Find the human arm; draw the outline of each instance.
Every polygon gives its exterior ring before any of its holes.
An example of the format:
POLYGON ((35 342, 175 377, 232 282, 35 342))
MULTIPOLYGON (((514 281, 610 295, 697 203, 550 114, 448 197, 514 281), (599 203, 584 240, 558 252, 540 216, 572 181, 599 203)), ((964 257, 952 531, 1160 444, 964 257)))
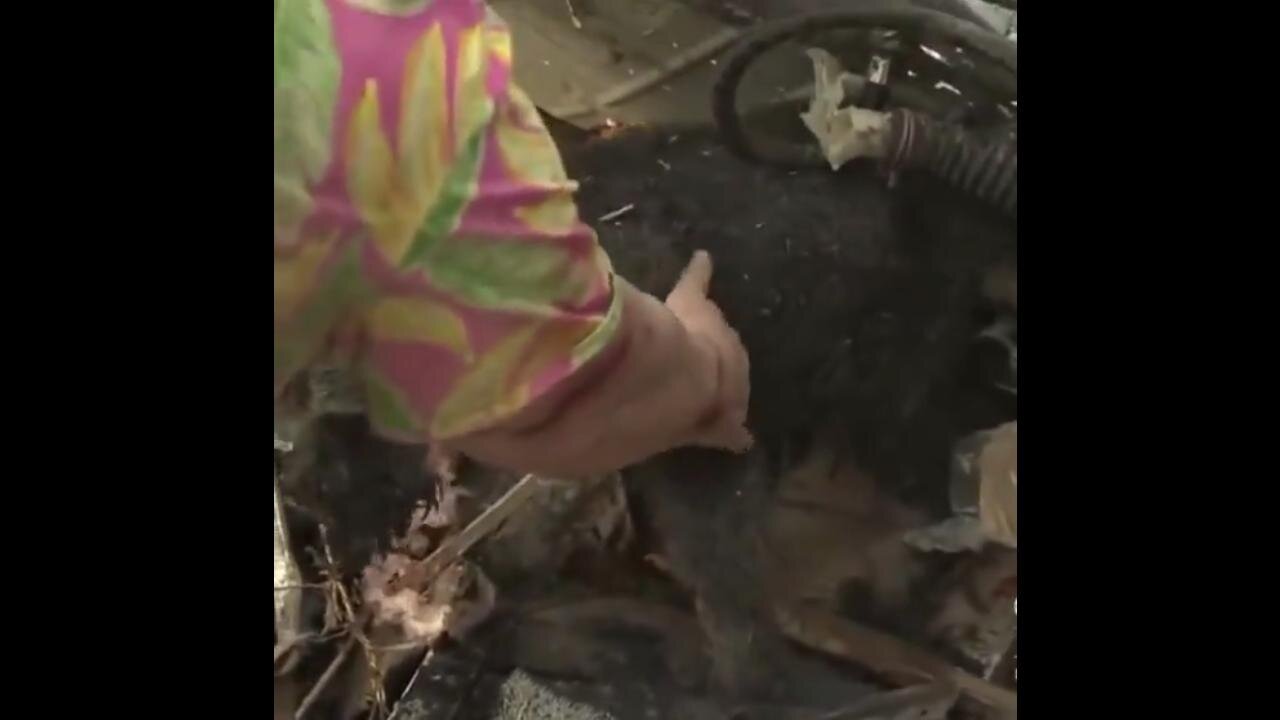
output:
POLYGON ((747 357, 738 339, 705 295, 712 270, 709 256, 699 252, 665 303, 618 279, 614 290, 622 295, 622 320, 613 344, 556 391, 540 398, 506 423, 456 439, 449 446, 472 456, 495 464, 553 475, 571 476, 616 469, 678 446, 697 445, 740 451, 749 448, 752 439, 744 426, 749 389, 747 357))
POLYGON ((343 358, 362 375, 373 427, 392 438, 449 443, 482 460, 526 470, 566 475, 617 467, 684 443, 741 448, 745 440, 746 358, 741 345, 705 295, 710 259, 695 260, 686 282, 663 303, 617 279, 592 230, 580 221, 558 152, 532 103, 512 81, 510 36, 476 0, 438 0, 419 9, 385 9, 375 0, 358 3, 300 0, 277 18, 276 386, 320 354, 343 358))

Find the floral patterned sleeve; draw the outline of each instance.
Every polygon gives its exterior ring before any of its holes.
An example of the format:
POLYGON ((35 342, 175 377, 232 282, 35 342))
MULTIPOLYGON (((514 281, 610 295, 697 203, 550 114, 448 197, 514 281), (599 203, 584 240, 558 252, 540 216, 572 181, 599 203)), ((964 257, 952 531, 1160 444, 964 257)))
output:
POLYGON ((572 197, 577 185, 567 179, 555 147, 531 101, 512 83, 510 33, 478 0, 276 0, 275 53, 275 375, 277 388, 318 357, 339 355, 350 360, 362 375, 371 419, 381 432, 401 439, 446 438, 479 429, 508 417, 575 371, 611 341, 621 313, 609 263, 592 230, 579 220, 572 197))

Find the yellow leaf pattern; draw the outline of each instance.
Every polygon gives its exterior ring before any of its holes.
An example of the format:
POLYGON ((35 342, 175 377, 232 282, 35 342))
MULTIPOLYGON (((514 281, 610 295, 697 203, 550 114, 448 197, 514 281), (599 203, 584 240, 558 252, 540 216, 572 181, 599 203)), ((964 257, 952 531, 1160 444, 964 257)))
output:
POLYGON ((407 213, 416 217, 415 226, 421 223, 420 218, 437 199, 447 173, 448 164, 455 158, 445 131, 448 125, 448 104, 444 101, 447 84, 444 40, 440 26, 436 24, 414 44, 407 57, 401 96, 402 115, 399 126, 398 141, 400 160, 399 175, 406 197, 414 199, 407 213))
POLYGON ((274 271, 274 299, 275 323, 280 324, 293 316, 308 291, 312 290, 311 281, 319 272, 321 264, 328 258, 334 247, 336 236, 330 235, 324 238, 314 238, 294 250, 289 257, 276 260, 274 271))
POLYGON ((410 50, 406 62, 405 83, 402 89, 402 116, 399 123, 399 158, 394 156, 382 130, 377 81, 370 78, 353 114, 348 143, 349 187, 353 202, 373 232, 376 241, 390 262, 399 262, 440 194, 453 153, 447 142, 447 112, 445 72, 445 46, 441 27, 437 24, 431 27, 410 50))
POLYGON ((371 229, 375 239, 386 257, 392 261, 402 256, 412 238, 417 223, 409 215, 407 204, 401 193, 392 151, 382 131, 377 83, 372 79, 366 82, 364 92, 353 113, 347 149, 349 179, 348 183, 353 202, 363 220, 371 229))
POLYGON ((476 361, 466 373, 456 379, 451 391, 438 408, 432 424, 432 436, 443 439, 474 431, 509 417, 527 404, 531 398, 532 383, 556 364, 565 364, 567 375, 566 349, 575 347, 596 328, 594 322, 577 322, 565 319, 531 324, 513 333, 476 361))
MULTIPOLYGON (((331 9, 334 43, 308 42, 319 51, 277 67, 277 83, 290 83, 289 73, 330 80, 335 128, 346 127, 344 136, 329 139, 342 162, 337 179, 345 192, 308 201, 320 180, 319 165, 277 183, 277 219, 317 234, 276 259, 277 368, 293 368, 311 352, 327 326, 343 318, 362 318, 363 363, 375 426, 401 437, 430 433, 442 437, 474 430, 508 417, 596 354, 614 337, 622 306, 609 287, 610 267, 602 251, 582 252, 593 236, 579 221, 572 195, 577 186, 568 180, 556 148, 531 100, 511 82, 511 34, 480 0, 306 0, 331 9), (487 228, 512 228, 485 236, 463 218, 482 209, 497 216, 477 218, 487 228), (361 226, 316 224, 317 215, 344 223, 356 217, 361 226), (584 307, 602 307, 609 296, 608 312, 586 313, 584 307), (400 57, 400 72, 389 71, 388 58, 400 57), (399 105, 398 117, 384 117, 385 108, 399 105), (387 92, 398 93, 398 103, 385 104, 387 92), (338 244, 343 248, 341 262, 331 262, 338 244), (377 55, 353 62, 351 52, 377 55), (338 66, 344 91, 337 92, 338 66), (298 218, 310 213, 310 226, 298 218)), ((277 148, 312 147, 314 137, 277 137, 277 148)), ((291 127, 277 118, 278 133, 291 127)))
POLYGON ((474 359, 465 323, 452 309, 441 303, 417 297, 390 297, 378 301, 371 310, 367 319, 368 331, 381 340, 396 342, 409 342, 434 345, 448 349, 469 362, 474 359))
POLYGON ((487 80, 489 50, 485 45, 487 29, 481 24, 462 30, 459 34, 456 64, 454 106, 454 133, 455 147, 462 148, 475 132, 482 130, 488 123, 493 114, 493 101, 486 92, 485 84, 487 80))
POLYGON ((509 88, 508 97, 507 116, 500 118, 496 128, 498 143, 508 169, 515 179, 536 187, 563 187, 568 181, 560 156, 535 107, 523 91, 514 85, 509 88))
POLYGON ((515 210, 515 216, 537 233, 553 236, 563 236, 572 231, 578 220, 576 205, 570 191, 552 192, 544 201, 520 207, 515 210))

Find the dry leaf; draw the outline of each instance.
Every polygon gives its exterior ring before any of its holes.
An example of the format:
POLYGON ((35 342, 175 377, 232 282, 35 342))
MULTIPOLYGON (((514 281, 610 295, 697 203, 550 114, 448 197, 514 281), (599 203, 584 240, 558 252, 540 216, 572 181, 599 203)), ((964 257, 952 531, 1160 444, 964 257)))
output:
POLYGON ((767 529, 770 592, 779 600, 816 602, 825 607, 835 606, 842 585, 857 578, 867 583, 878 605, 886 609, 905 603, 907 588, 921 571, 910 550, 900 539, 903 533, 924 523, 922 517, 878 489, 875 478, 847 462, 839 462, 824 444, 819 442, 806 460, 781 479, 775 504, 770 512, 767 529))
POLYGON ((990 540, 1013 548, 1017 548, 1017 425, 1016 421, 998 427, 990 433, 978 459, 978 465, 981 475, 980 498, 980 514, 984 531, 990 540))
POLYGON ((928 624, 929 636, 942 640, 960 652, 981 664, 987 673, 992 671, 1012 642, 1016 629, 1016 603, 1017 551, 997 546, 991 546, 969 561, 964 574, 942 599, 928 624))

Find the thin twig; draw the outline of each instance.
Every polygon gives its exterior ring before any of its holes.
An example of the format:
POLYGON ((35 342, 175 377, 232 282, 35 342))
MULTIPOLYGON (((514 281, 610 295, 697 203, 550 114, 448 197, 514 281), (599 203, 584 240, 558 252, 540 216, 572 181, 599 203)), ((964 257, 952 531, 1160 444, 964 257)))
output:
POLYGON ((575 11, 572 0, 564 0, 572 23, 576 29, 581 30, 583 26, 575 11))
POLYGON ((281 592, 294 590, 313 589, 323 589, 329 587, 329 583, 302 583, 300 584, 295 584, 276 586, 274 588, 275 592, 281 592))
MULTIPOLYGON (((493 641, 481 645, 481 655, 474 664, 474 667, 451 709, 444 720, 455 720, 460 708, 464 706, 474 688, 475 684, 485 667, 485 662, 489 652, 489 646, 493 641)), ((435 656, 435 650, 429 648, 397 699, 392 709, 397 709, 415 689, 424 671, 435 670, 429 666, 435 656)))
POLYGON ((665 59, 658 66, 627 81, 614 86, 582 105, 547 109, 550 114, 565 120, 596 114, 608 107, 622 103, 694 67, 738 41, 743 35, 743 31, 733 28, 725 28, 695 45, 665 59))
POLYGON ((302 720, 326 687, 336 675, 341 666, 356 644, 356 635, 351 634, 340 651, 300 704, 294 715, 295 720, 302 720))
POLYGON ((354 608, 347 591, 341 579, 341 573, 335 560, 329 540, 327 526, 323 523, 319 523, 319 530, 327 567, 323 571, 327 578, 327 584, 333 600, 327 610, 327 615, 331 615, 337 625, 347 625, 354 622, 355 616, 354 608), (335 613, 331 608, 334 603, 338 606, 335 613))
POLYGON ((428 647, 427 651, 415 669, 408 682, 402 690, 393 707, 393 711, 398 710, 400 706, 414 689, 423 670, 431 660, 435 651, 428 647))
MULTIPOLYGON (((301 583, 303 578, 290 549, 290 540, 283 503, 283 496, 279 473, 276 473, 274 479, 274 557, 275 564, 274 583, 278 588, 301 583)), ((277 632, 282 635, 300 631, 301 596, 297 594, 275 594, 275 625, 277 632)))
POLYGON ((369 674, 369 689, 373 706, 369 714, 378 720, 386 717, 389 713, 386 700, 385 687, 385 677, 378 659, 375 647, 364 633, 358 630, 355 634, 357 641, 361 644, 369 674))
POLYGON ((275 647, 275 661, 277 664, 285 654, 294 648, 305 643, 321 643, 347 634, 347 629, 342 629, 335 632, 326 634, 320 633, 305 633, 287 638, 278 643, 275 647))
POLYGON ((598 219, 599 222, 606 222, 617 218, 629 212, 635 208, 635 203, 631 203, 605 214, 598 219))
POLYGON ((423 561, 424 581, 429 584, 441 570, 461 557, 464 553, 498 527, 521 507, 539 487, 539 479, 532 473, 523 477, 509 490, 476 518, 457 535, 447 539, 423 561))
POLYGON ((295 638, 290 640, 277 644, 274 650, 274 658, 273 665, 279 663, 282 657, 300 642, 300 638, 295 638))

